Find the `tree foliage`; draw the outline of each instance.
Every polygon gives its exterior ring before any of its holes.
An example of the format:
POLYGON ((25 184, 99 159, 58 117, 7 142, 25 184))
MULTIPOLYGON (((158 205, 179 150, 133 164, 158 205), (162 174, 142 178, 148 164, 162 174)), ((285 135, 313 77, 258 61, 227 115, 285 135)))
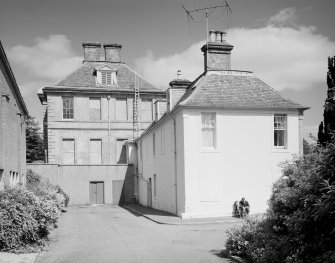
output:
POLYGON ((25 119, 26 129, 26 159, 27 163, 31 163, 35 161, 43 161, 44 159, 44 147, 43 140, 40 134, 39 133, 40 128, 38 123, 35 119, 35 118, 28 115, 25 119))
POLYGON ((331 58, 329 56, 328 60, 328 64, 327 83, 328 88, 327 93, 327 97, 325 101, 324 110, 324 121, 320 123, 319 127, 318 136, 318 140, 319 144, 325 146, 330 140, 331 142, 331 134, 335 129, 335 56, 331 58))

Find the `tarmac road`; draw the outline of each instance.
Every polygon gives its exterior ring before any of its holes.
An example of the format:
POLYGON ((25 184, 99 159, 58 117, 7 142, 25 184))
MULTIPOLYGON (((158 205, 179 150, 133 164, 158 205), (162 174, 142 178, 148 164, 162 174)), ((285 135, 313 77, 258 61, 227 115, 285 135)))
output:
POLYGON ((219 262, 224 263, 233 261, 221 258, 216 255, 224 246, 225 238, 225 232, 233 223, 208 224, 196 225, 163 225, 155 223, 145 218, 119 207, 105 205, 105 206, 95 206, 72 207, 68 208, 68 212, 63 214, 60 219, 58 228, 50 235, 51 241, 49 251, 40 255, 37 260, 38 263, 65 262, 128 262, 143 262, 147 263, 174 262, 219 262))

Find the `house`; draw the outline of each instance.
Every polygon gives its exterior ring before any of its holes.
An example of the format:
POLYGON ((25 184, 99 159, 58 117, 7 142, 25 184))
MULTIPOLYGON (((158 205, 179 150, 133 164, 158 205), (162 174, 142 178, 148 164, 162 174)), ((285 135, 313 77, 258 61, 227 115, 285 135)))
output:
POLYGON ((191 83, 180 78, 170 82, 170 87, 167 91, 168 112, 153 123, 134 141, 136 145, 131 145, 132 149, 137 149, 136 171, 138 171, 135 184, 135 193, 140 204, 175 214, 183 218, 224 216, 232 214, 233 202, 244 197, 249 201, 252 213, 265 212, 270 195, 272 183, 281 176, 280 163, 302 153, 302 129, 303 113, 307 108, 286 98, 248 71, 231 70, 231 53, 233 46, 225 42, 225 32, 209 31, 209 40, 201 49, 204 54, 204 73, 191 83))
POLYGON ((147 128, 153 120, 154 116, 153 108, 156 100, 165 100, 165 93, 152 85, 121 61, 121 44, 103 44, 104 55, 101 59, 101 43, 83 43, 84 60, 82 65, 63 79, 52 85, 44 87, 38 92, 39 99, 45 108, 44 125, 44 137, 47 156, 47 164, 41 164, 29 165, 33 170, 47 177, 53 182, 60 185, 70 196, 70 204, 103 203, 119 203, 121 192, 128 202, 132 197, 133 168, 127 164, 127 154, 124 142, 135 137, 147 128))
POLYGON ((0 41, 0 124, 0 189, 5 185, 14 185, 20 182, 25 184, 26 164, 26 147, 25 116, 29 114, 14 76, 2 45, 0 41))

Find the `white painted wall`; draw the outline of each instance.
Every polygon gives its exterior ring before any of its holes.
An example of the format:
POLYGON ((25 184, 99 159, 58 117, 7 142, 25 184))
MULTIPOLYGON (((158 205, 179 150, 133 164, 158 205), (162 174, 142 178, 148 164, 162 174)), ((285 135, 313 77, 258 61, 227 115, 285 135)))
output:
POLYGON ((201 148, 201 110, 185 110, 183 114, 184 118, 185 152, 185 181, 186 201, 185 212, 182 217, 193 217, 212 216, 231 215, 233 202, 244 197, 249 201, 252 213, 263 212, 267 209, 267 201, 270 196, 272 183, 281 176, 279 165, 282 161, 292 158, 292 154, 299 154, 298 112, 282 112, 240 111, 216 111, 216 122, 217 126, 216 133, 217 142, 216 149, 208 151, 201 148), (287 114, 287 133, 288 137, 286 149, 276 150, 273 146, 273 113, 282 113, 287 114))
MULTIPOLYGON (((139 200, 140 204, 147 206, 147 189, 144 182, 148 182, 150 177, 152 181, 152 207, 157 209, 166 211, 175 214, 181 214, 184 208, 182 200, 182 196, 184 196, 183 177, 183 172, 178 171, 178 192, 180 192, 178 203, 178 212, 176 209, 176 187, 175 150, 174 119, 163 120, 163 123, 152 132, 145 134, 137 144, 138 150, 138 154, 139 188, 139 200), (155 155, 153 155, 153 133, 155 133, 155 147, 156 145, 155 155), (154 194, 154 174, 156 174, 156 197, 154 194), (141 150, 143 155, 141 156, 141 150)), ((176 116, 176 123, 181 123, 181 114, 176 116)), ((181 150, 181 155, 178 155, 178 162, 183 162, 183 155, 181 150)), ((178 140, 177 145, 177 149, 183 148, 183 144, 178 140)), ((182 138, 182 130, 178 130, 177 133, 181 136, 178 138, 182 138)))
POLYGON ((279 164, 284 161, 292 158, 292 155, 299 153, 299 130, 298 111, 242 111, 188 110, 184 109, 168 120, 163 120, 155 129, 144 135, 138 143, 138 169, 141 180, 139 180, 139 200, 142 205, 147 205, 147 182, 155 174, 157 178, 157 195, 152 197, 152 204, 154 208, 177 214, 183 218, 231 215, 233 202, 244 197, 249 201, 252 213, 263 212, 267 209, 267 201, 270 197, 272 184, 282 175, 279 164), (208 151, 201 148, 201 112, 216 112, 216 149, 208 151), (274 149, 273 144, 273 114, 287 114, 287 149, 274 149), (156 143, 156 155, 153 157, 152 134, 155 133, 156 143), (176 157, 177 167, 175 167, 174 146, 174 139, 176 135, 176 157), (161 143, 162 129, 165 144, 163 152, 161 143), (175 180, 177 177, 177 212, 176 203, 175 180), (142 160, 140 155, 142 150, 142 160))

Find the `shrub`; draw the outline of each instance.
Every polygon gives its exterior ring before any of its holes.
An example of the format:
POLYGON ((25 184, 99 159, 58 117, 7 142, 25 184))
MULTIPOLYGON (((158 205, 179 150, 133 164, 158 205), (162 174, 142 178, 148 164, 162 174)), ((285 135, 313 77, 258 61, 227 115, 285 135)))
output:
POLYGON ((48 179, 41 176, 41 175, 34 173, 31 169, 27 169, 27 181, 26 185, 27 189, 31 191, 36 195, 40 197, 45 200, 50 200, 55 202, 59 208, 60 209, 67 206, 69 202, 69 197, 63 190, 63 189, 50 183, 48 179))
POLYGON ((267 214, 267 218, 258 222, 249 222, 238 228, 229 231, 226 245, 228 252, 248 259, 252 262, 284 262, 288 263, 313 262, 322 262, 326 263, 335 262, 335 143, 328 143, 326 147, 314 146, 304 158, 294 160, 284 165, 283 170, 283 176, 274 184, 271 197, 269 201, 269 210, 267 214))
POLYGON ((31 192, 19 185, 13 187, 5 186, 5 188, 0 191, 0 250, 8 251, 22 247, 33 245, 40 245, 44 243, 44 239, 48 234, 50 229, 53 225, 59 214, 58 209, 55 209, 55 206, 50 209, 49 204, 42 201, 31 192))

